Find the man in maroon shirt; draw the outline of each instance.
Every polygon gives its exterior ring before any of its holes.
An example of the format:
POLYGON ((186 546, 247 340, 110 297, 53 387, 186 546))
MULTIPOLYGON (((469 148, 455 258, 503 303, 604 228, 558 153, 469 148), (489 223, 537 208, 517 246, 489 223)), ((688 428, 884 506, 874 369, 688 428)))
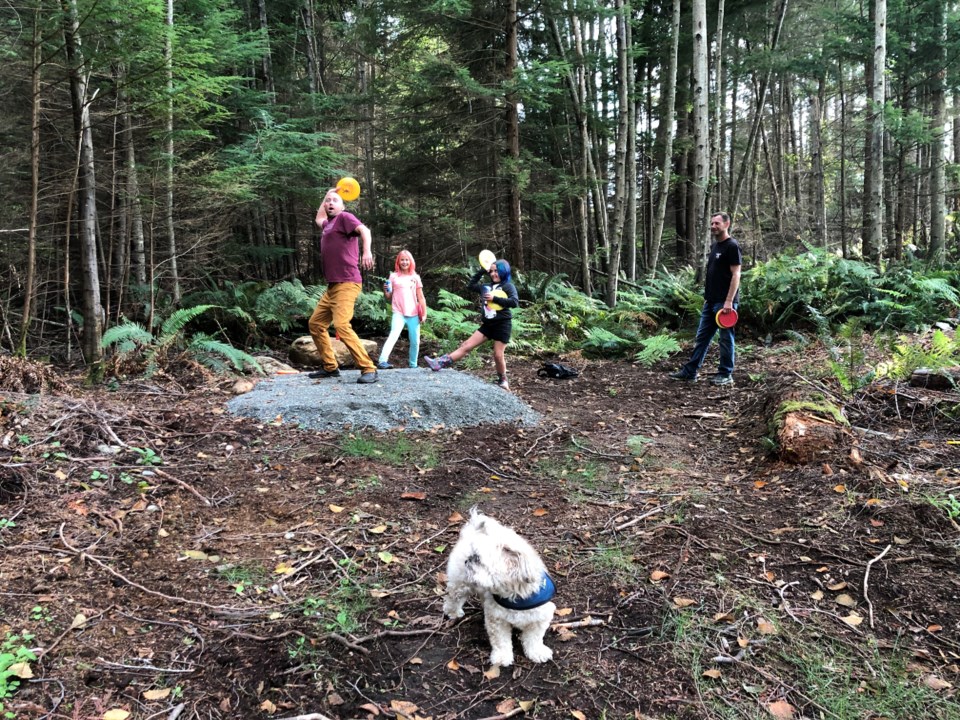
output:
POLYGON ((357 264, 369 271, 375 266, 371 250, 372 238, 370 230, 350 212, 345 211, 343 200, 335 189, 330 189, 316 215, 316 223, 321 229, 321 256, 327 287, 309 321, 309 329, 321 359, 322 369, 308 374, 311 379, 338 377, 340 373, 328 332, 329 325, 334 324, 341 341, 347 346, 361 374, 357 382, 361 384, 376 383, 378 378, 375 364, 364 349, 351 325, 356 300, 361 291, 362 278, 357 264), (359 247, 358 238, 362 243, 362 256, 359 247))

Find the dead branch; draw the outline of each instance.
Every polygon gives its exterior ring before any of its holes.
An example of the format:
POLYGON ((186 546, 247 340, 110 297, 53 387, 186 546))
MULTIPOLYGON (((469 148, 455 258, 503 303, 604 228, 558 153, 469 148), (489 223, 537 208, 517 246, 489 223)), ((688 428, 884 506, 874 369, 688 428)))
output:
POLYGON ((153 468, 153 472, 157 475, 174 483, 198 497, 205 505, 209 506, 213 505, 212 501, 207 498, 197 491, 194 487, 187 483, 170 475, 164 471, 157 468, 153 468))
POLYGON ((863 582, 863 590, 864 598, 868 605, 870 625, 871 629, 874 627, 873 605, 868 596, 868 589, 869 577, 872 565, 877 562, 885 556, 887 552, 891 549, 892 545, 888 544, 881 553, 869 561, 867 564, 863 582))
POLYGON ((581 628, 585 627, 600 626, 606 625, 607 621, 604 619, 587 616, 582 620, 551 624, 550 629, 556 632, 560 629, 581 628))

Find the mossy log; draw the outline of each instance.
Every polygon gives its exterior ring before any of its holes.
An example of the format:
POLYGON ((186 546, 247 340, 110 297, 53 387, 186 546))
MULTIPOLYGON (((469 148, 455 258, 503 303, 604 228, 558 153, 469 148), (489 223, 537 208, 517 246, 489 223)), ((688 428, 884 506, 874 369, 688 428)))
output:
POLYGON ((960 388, 960 367, 952 367, 935 370, 928 368, 919 368, 912 373, 909 382, 911 386, 948 391, 960 388))
POLYGON ((773 430, 781 458, 785 461, 797 464, 807 464, 822 460, 826 456, 833 455, 848 436, 849 423, 841 408, 822 397, 806 398, 794 393, 780 401, 773 419, 773 430))

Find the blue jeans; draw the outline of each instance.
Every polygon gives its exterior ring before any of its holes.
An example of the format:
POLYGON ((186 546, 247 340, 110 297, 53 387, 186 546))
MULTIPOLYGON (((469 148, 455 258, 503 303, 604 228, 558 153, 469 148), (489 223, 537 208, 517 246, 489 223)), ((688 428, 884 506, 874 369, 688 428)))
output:
POLYGON ((408 331, 409 349, 409 368, 417 368, 419 349, 419 329, 420 323, 418 315, 405 316, 395 310, 392 316, 391 331, 380 353, 379 362, 386 363, 405 325, 408 331))
MULTIPOLYGON (((727 329, 718 327, 716 320, 716 313, 724 307, 723 303, 705 303, 702 311, 696 336, 694 349, 690 360, 680 368, 683 373, 692 377, 697 375, 704 361, 709 346, 715 334, 719 331, 719 343, 720 353, 718 373, 722 376, 728 376, 733 373, 735 361, 735 334, 733 328, 727 329)), ((733 303, 733 309, 738 309, 738 303, 733 303)))

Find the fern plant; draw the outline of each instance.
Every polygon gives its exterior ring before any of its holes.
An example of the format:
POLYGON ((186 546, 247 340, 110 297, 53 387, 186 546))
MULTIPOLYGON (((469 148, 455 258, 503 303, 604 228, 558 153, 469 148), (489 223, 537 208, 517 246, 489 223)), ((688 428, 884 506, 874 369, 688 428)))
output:
POLYGON ((650 367, 663 360, 680 351, 681 347, 675 338, 667 334, 659 334, 651 336, 640 341, 640 345, 641 349, 634 355, 634 359, 644 367, 650 367))
POLYGON ((940 329, 935 329, 929 337, 916 340, 903 336, 897 338, 891 344, 891 360, 878 367, 878 374, 893 379, 907 379, 919 368, 928 368, 934 371, 960 365, 960 341, 951 338, 940 329))
POLYGON ((304 286, 299 279, 278 283, 260 293, 254 305, 254 313, 258 322, 269 327, 274 325, 282 332, 286 332, 310 317, 325 288, 321 286, 304 286))
POLYGON ((178 309, 162 322, 155 336, 141 325, 127 320, 107 330, 102 337, 101 346, 106 350, 116 345, 116 352, 122 356, 131 356, 138 353, 143 356, 146 376, 154 375, 171 350, 185 352, 211 368, 222 371, 226 369, 226 364, 216 356, 222 357, 240 371, 249 368, 257 372, 263 372, 255 359, 245 352, 223 341, 202 333, 186 338, 185 328, 190 322, 210 310, 224 308, 206 304, 194 307, 178 309))

